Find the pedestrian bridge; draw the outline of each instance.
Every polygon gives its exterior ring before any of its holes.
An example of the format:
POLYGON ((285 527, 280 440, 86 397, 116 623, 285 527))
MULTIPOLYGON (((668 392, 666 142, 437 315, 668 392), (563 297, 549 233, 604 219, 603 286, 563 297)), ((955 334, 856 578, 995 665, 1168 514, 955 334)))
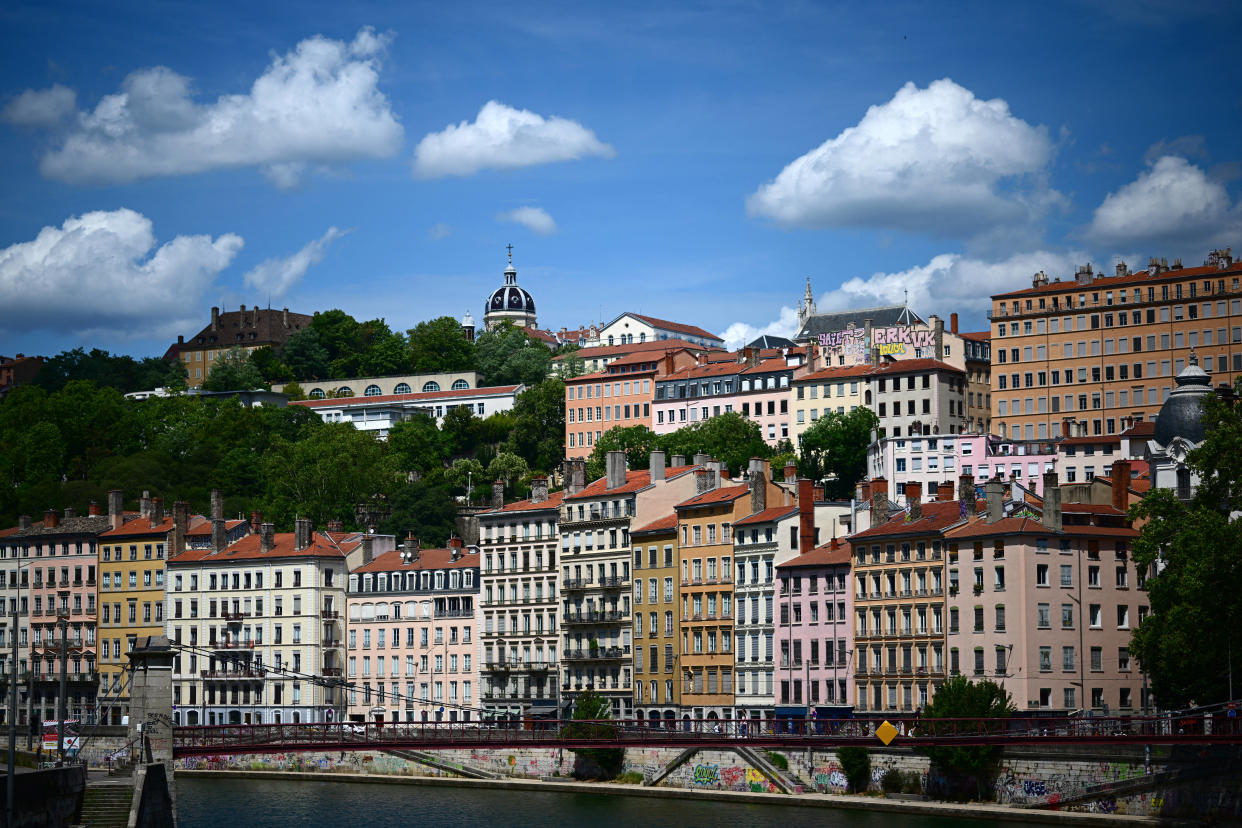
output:
POLYGON ((737 721, 688 721, 664 723, 646 720, 486 722, 416 722, 382 723, 326 722, 287 724, 185 726, 173 728, 173 755, 177 757, 268 753, 464 749, 657 747, 696 748, 830 749, 847 746, 939 746, 1072 744, 1077 745, 1132 744, 1242 744, 1242 730, 1235 719, 1147 717, 1039 718, 1019 717, 1004 719, 955 719, 927 720, 892 718, 887 729, 882 720, 794 720, 760 725, 737 721))

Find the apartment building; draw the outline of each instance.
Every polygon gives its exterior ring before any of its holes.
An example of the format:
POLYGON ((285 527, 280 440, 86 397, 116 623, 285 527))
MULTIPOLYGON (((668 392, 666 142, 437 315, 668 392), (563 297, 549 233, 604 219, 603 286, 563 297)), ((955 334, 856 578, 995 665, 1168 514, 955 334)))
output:
MULTIPOLYGON (((944 481, 954 481, 960 475, 969 474, 981 481, 1000 477, 1010 484, 1017 484, 1037 496, 1043 492, 1043 475, 1057 467, 1061 459, 1059 443, 1015 440, 977 433, 963 433, 920 436, 879 438, 868 447, 868 478, 885 478, 892 500, 903 508, 906 504, 905 491, 908 482, 921 483, 920 492, 935 493, 944 481)), ((953 483, 949 482, 948 497, 952 498, 953 483)))
MULTIPOLYGON (((56 721, 62 632, 67 641, 68 710, 70 717, 89 723, 97 722, 98 669, 97 664, 97 598, 98 538, 111 524, 94 506, 86 517, 79 517, 74 509, 46 511, 41 522, 33 522, 29 516, 20 516, 18 525, 0 536, 0 546, 7 564, 0 587, 3 592, 7 626, 12 624, 12 610, 18 609, 18 630, 6 629, 4 663, 8 669, 12 655, 12 635, 18 636, 18 673, 29 677, 29 684, 19 689, 17 719, 20 724, 34 719, 56 721)), ((9 698, 0 701, 8 722, 9 698)))
MULTIPOLYGON (((309 520, 297 520, 294 533, 275 533, 271 523, 261 524, 260 531, 226 544, 226 521, 214 516, 210 545, 194 544, 166 562, 166 635, 183 650, 173 661, 174 724, 290 723, 337 720, 344 715, 345 599, 347 555, 361 549, 361 534, 313 531, 309 520)), ((213 516, 220 512, 218 493, 213 492, 213 516)))
POLYGON ((564 491, 549 494, 547 478, 538 475, 531 482, 531 498, 479 513, 479 533, 482 583, 478 626, 481 643, 482 716, 489 719, 510 719, 551 715, 559 718, 560 612, 558 545, 560 509, 564 491))
POLYGON ((696 356, 723 353, 723 348, 699 345, 684 339, 673 338, 665 340, 640 342, 609 345, 604 344, 584 347, 574 351, 553 357, 553 372, 564 376, 568 371, 569 366, 581 361, 582 371, 589 373, 594 373, 602 371, 613 362, 626 357, 643 355, 658 359, 666 353, 686 349, 696 356))
POLYGON ((972 433, 991 434, 991 331, 961 333, 962 345, 965 352, 966 390, 965 398, 966 414, 963 430, 972 433))
POLYGON ((194 524, 205 522, 201 516, 190 516, 188 503, 174 503, 172 514, 165 515, 162 498, 150 498, 144 491, 138 515, 120 516, 120 525, 101 534, 99 538, 99 598, 98 635, 100 643, 100 720, 115 725, 123 724, 130 711, 129 652, 138 638, 165 634, 165 561, 185 549, 185 532, 194 524))
POLYGON ((314 319, 310 315, 292 312, 285 308, 278 310, 241 306, 239 311, 221 313, 218 307, 212 307, 210 323, 187 340, 183 335, 165 353, 164 359, 181 361, 187 369, 187 385, 191 388, 198 388, 208 376, 214 361, 234 346, 248 352, 267 346, 278 348, 283 346, 290 336, 307 327, 314 319))
POLYGON ((687 348, 677 348, 663 353, 646 351, 623 356, 611 361, 603 371, 566 379, 566 451, 587 455, 602 435, 613 428, 637 426, 651 427, 655 383, 660 377, 697 364, 694 354, 687 348))
MULTIPOLYGON (((348 717, 355 721, 478 721, 477 606, 480 585, 478 551, 465 548, 460 538, 451 538, 446 549, 422 549, 416 539, 408 538, 401 546, 376 554, 374 535, 361 538, 361 565, 350 571, 346 596, 348 619, 348 717)), ((327 675, 338 675, 330 665, 327 675)))
POLYGON ((677 559, 677 514, 671 512, 663 517, 633 531, 631 536, 634 552, 634 708, 636 718, 662 722, 665 727, 675 727, 681 704, 681 685, 675 671, 681 651, 678 633, 680 596, 677 559))
POLYGON ((1079 712, 1088 709, 1101 714, 1128 714, 1147 706, 1138 665, 1128 654, 1131 632, 1149 611, 1143 587, 1146 574, 1130 562, 1130 548, 1138 532, 1126 524, 1125 507, 1129 502, 1128 472, 1114 481, 1114 504, 1103 505, 1062 503, 1056 473, 1049 473, 1041 520, 1021 513, 1005 517, 999 483, 987 483, 987 511, 944 533, 949 547, 949 587, 948 610, 949 673, 995 680, 1011 693, 1017 708, 1030 714, 1079 712))
POLYGON ((990 314, 994 363, 991 394, 994 429, 1004 436, 1033 440, 1061 436, 1063 417, 1082 423, 1091 436, 1116 434, 1125 429, 1122 419, 1153 420, 1194 351, 1205 370, 1230 385, 1242 372, 1242 267, 1226 249, 1212 251, 1200 268, 1153 259, 1146 270, 1133 272, 1119 262, 1113 274, 1095 273, 1089 265, 1080 267, 1072 280, 1050 279, 1042 272, 1036 274, 1029 289, 993 296, 990 314))
MULTIPOLYGON (((946 571, 944 532, 965 523, 960 503, 949 498, 923 503, 920 483, 906 482, 907 511, 887 519, 887 480, 872 479, 872 527, 849 537, 853 553, 855 636, 854 674, 856 708, 861 711, 910 713, 926 704, 945 677, 946 639, 944 591, 946 571)), ((972 480, 961 485, 968 508, 974 507, 972 480)))
POLYGON ((455 408, 464 407, 473 415, 482 419, 496 413, 512 410, 517 396, 525 390, 525 385, 512 385, 389 395, 319 399, 293 401, 289 404, 309 408, 325 422, 348 422, 358 429, 372 432, 383 440, 395 424, 418 415, 430 415, 440 426, 446 413, 455 408))
POLYGON ((624 312, 602 327, 599 333, 600 343, 608 345, 631 345, 649 342, 681 340, 700 347, 720 349, 724 347, 724 341, 719 337, 697 326, 652 317, 631 312, 624 312))
POLYGON ((853 697, 853 674, 851 667, 853 648, 853 623, 851 566, 852 552, 850 545, 834 538, 828 543, 797 555, 777 565, 781 659, 777 672, 779 688, 775 710, 777 718, 840 718, 847 714, 853 697))

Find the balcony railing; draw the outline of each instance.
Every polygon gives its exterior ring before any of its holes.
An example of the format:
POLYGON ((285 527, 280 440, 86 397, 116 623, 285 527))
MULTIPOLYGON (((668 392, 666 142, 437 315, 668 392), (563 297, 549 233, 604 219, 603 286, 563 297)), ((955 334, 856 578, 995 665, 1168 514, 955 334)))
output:
POLYGON ((625 579, 618 576, 609 576, 607 577, 600 578, 600 584, 603 588, 610 589, 623 587, 625 584, 625 579))
POLYGON ((249 667, 236 670, 206 670, 200 671, 200 678, 207 680, 261 680, 265 677, 266 671, 262 668, 249 667))
POLYGON ((326 639, 321 642, 321 646, 326 648, 337 649, 341 648, 342 642, 338 639, 326 639))
POLYGON ((474 613, 473 609, 446 609, 435 611, 435 617, 448 619, 457 618, 468 618, 473 617, 474 613))
POLYGON ((564 659, 568 661, 615 660, 627 658, 629 654, 629 647, 602 647, 597 649, 585 650, 569 650, 564 653, 564 659))
POLYGON ((240 622, 245 618, 249 616, 249 612, 236 611, 232 612, 225 611, 221 613, 221 618, 227 622, 240 622))
POLYGON ((570 579, 565 579, 562 583, 562 589, 565 590, 575 591, 585 589, 589 582, 587 579, 579 578, 574 578, 570 579))
POLYGON ((338 620, 340 616, 339 611, 328 609, 323 609, 320 613, 322 620, 338 620))
POLYGON ((573 624, 581 624, 620 621, 625 617, 623 612, 616 610, 609 610, 607 611, 571 612, 566 612, 562 620, 564 623, 573 624))

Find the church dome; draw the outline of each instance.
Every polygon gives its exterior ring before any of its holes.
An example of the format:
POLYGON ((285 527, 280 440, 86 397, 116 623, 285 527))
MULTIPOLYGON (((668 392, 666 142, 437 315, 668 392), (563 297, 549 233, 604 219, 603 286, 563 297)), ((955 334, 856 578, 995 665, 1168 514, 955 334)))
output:
POLYGON ((508 319, 523 324, 534 325, 536 308, 534 300, 530 293, 517 284, 517 272, 511 259, 504 271, 504 284, 491 293, 485 303, 485 322, 489 329, 502 320, 508 319))
POLYGON ((1154 441, 1162 446, 1168 446, 1174 438, 1179 437, 1192 444, 1201 443, 1205 436, 1202 406, 1204 400, 1213 394, 1210 376, 1199 367, 1197 357, 1192 355, 1189 364, 1175 378, 1176 386, 1164 403, 1157 417, 1154 434, 1154 441))

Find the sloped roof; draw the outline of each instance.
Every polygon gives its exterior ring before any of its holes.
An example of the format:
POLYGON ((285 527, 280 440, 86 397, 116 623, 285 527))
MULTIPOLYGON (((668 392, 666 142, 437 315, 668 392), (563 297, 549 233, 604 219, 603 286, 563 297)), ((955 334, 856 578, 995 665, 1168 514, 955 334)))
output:
POLYGON ((485 397, 506 396, 512 394, 524 386, 512 385, 429 392, 417 392, 406 394, 344 397, 338 398, 290 401, 290 405, 306 406, 311 408, 336 407, 394 402, 433 402, 437 400, 467 397, 485 397))
MULTIPOLYGON (((109 530, 101 534, 100 538, 112 538, 146 536, 162 536, 173 530, 173 519, 172 515, 166 515, 163 520, 153 526, 149 518, 137 516, 127 520, 118 528, 109 530)), ((208 528, 210 534, 210 522, 200 515, 190 515, 190 528, 205 524, 208 528)))
POLYGON ((556 355, 552 361, 561 361, 571 357, 580 357, 586 360, 619 356, 641 352, 662 352, 684 349, 690 349, 697 353, 707 350, 724 350, 698 345, 682 339, 669 339, 621 345, 584 347, 569 353, 556 355))
POLYGON ((867 320, 871 320, 873 327, 880 327, 907 324, 903 317, 912 319, 919 323, 926 323, 917 313, 902 306, 890 306, 817 314, 808 318, 794 338, 800 341, 817 337, 822 333, 844 330, 852 325, 857 328, 863 328, 867 320))
POLYGON ((745 484, 735 486, 721 487, 706 491, 676 505, 677 509, 729 502, 749 494, 749 486, 745 484))
POLYGON ((776 569, 791 569, 805 567, 817 567, 837 565, 850 565, 853 556, 852 547, 848 541, 838 541, 839 545, 834 549, 831 542, 815 548, 804 554, 798 555, 787 561, 777 565, 776 569))
POLYGON ((504 513, 558 509, 564 497, 564 490, 549 493, 548 498, 542 502, 536 503, 532 500, 528 499, 507 504, 499 509, 490 509, 479 514, 483 516, 490 516, 504 513))
POLYGON ((1156 275, 1149 270, 1136 271, 1122 276, 1096 276, 1087 284, 1081 285, 1073 278, 1049 281, 1046 285, 1005 293, 993 295, 992 299, 996 300, 1064 292, 1081 292, 1085 289, 1095 290, 1172 281, 1178 281, 1189 278, 1207 277, 1218 278, 1227 273, 1237 273, 1241 268, 1242 262, 1236 262, 1224 269, 1213 265, 1165 270, 1156 275))
POLYGON ((963 339, 981 342, 986 342, 991 340, 991 332, 990 331, 972 332, 965 332, 957 334, 963 339))
POLYGON ((787 505, 768 508, 760 512, 753 513, 734 522, 735 526, 755 524, 778 520, 798 512, 798 507, 795 505, 787 505))
POLYGON ((238 560, 266 560, 276 558, 304 558, 308 557, 341 559, 360 544, 362 535, 358 533, 337 533, 313 532, 310 546, 301 550, 295 549, 295 533, 275 533, 273 549, 265 554, 261 550, 261 537, 257 534, 249 534, 234 542, 218 553, 211 549, 188 549, 171 559, 169 563, 181 564, 198 562, 207 563, 226 563, 238 560))
POLYGON ((678 519, 676 513, 671 513, 636 530, 631 531, 631 536, 642 534, 675 531, 678 524, 678 519))
POLYGON ((568 501, 587 499, 607 494, 618 494, 634 492, 650 485, 650 470, 627 470, 625 483, 621 486, 613 489, 608 488, 606 476, 598 479, 589 484, 581 491, 573 495, 565 496, 563 500, 568 501))
POLYGON ((1002 535, 1057 535, 1040 521, 1027 517, 1007 517, 993 523, 988 523, 985 515, 980 515, 965 525, 946 532, 946 537, 958 539, 963 538, 988 537, 1002 535))
POLYGON ((660 319, 640 314, 629 312, 630 316, 648 323, 654 327, 679 333, 720 341, 719 337, 697 326, 660 319))
MULTIPOLYGON (((205 519, 203 523, 192 526, 187 532, 187 536, 210 536, 212 533, 212 521, 205 519)), ((225 520, 225 527, 226 533, 243 524, 249 522, 244 520, 225 520)))
POLYGON ((922 516, 917 520, 908 520, 908 513, 899 513, 886 522, 850 536, 851 541, 861 539, 868 540, 874 538, 932 534, 943 531, 963 520, 960 501, 933 501, 922 504, 922 516))
POLYGON ((399 547, 378 556, 370 563, 353 570, 350 574, 381 572, 471 568, 479 566, 479 556, 464 549, 457 550, 462 553, 457 560, 452 560, 452 550, 443 548, 428 548, 420 549, 418 559, 406 565, 402 558, 402 549, 399 547))

